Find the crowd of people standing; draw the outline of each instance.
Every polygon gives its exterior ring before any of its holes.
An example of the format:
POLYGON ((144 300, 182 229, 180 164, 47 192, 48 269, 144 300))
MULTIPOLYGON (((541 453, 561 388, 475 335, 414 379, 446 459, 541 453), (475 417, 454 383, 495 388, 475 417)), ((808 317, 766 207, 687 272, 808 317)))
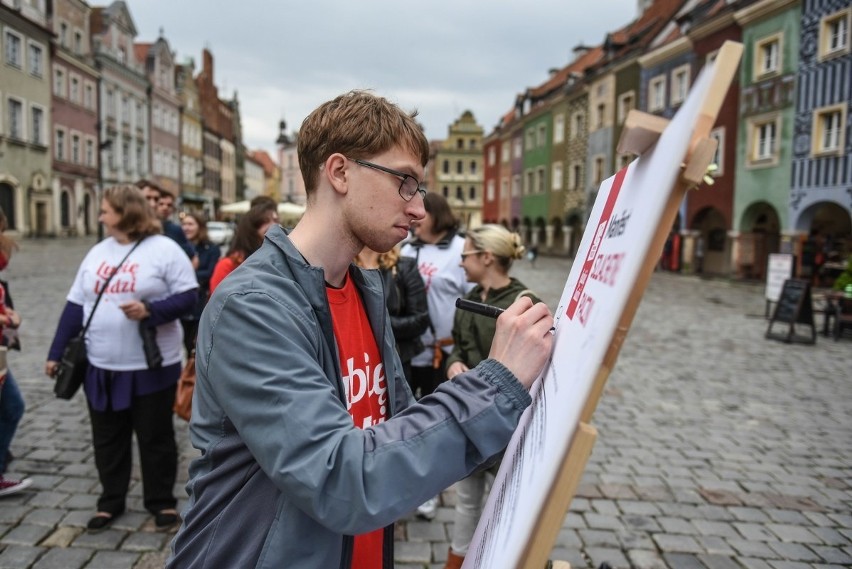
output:
MULTIPOLYGON (((239 484, 259 498, 281 491, 250 465, 265 464, 264 449, 282 445, 284 456, 300 461, 328 448, 308 450, 326 429, 344 436, 339 453, 369 451, 337 416, 338 398, 304 405, 306 393, 323 385, 330 370, 337 370, 348 417, 358 430, 375 429, 373 446, 417 436, 425 454, 394 445, 382 462, 384 480, 395 468, 404 479, 392 484, 407 489, 402 503, 381 499, 380 512, 367 508, 360 517, 324 509, 319 495, 294 495, 291 507, 272 500, 263 505, 293 515, 293 506, 329 521, 320 535, 349 534, 341 549, 321 550, 330 559, 342 554, 355 567, 386 567, 392 536, 386 524, 403 504, 415 505, 420 516, 433 518, 439 491, 460 478, 469 498, 457 507, 457 530, 447 567, 459 567, 480 511, 486 470, 492 469, 529 400, 528 391, 549 350, 552 318, 533 293, 507 274, 512 261, 524 253, 519 236, 498 225, 462 232, 445 198, 425 191, 415 177, 427 149, 417 123, 384 100, 352 92, 333 103, 365 107, 394 120, 395 139, 381 138, 369 153, 347 138, 342 124, 336 135, 347 154, 309 145, 336 121, 317 120, 317 132, 305 131, 305 161, 317 160, 319 179, 305 179, 315 192, 303 222, 289 232, 278 227, 277 203, 260 198, 240 220, 226 253, 208 239, 205 216, 185 211, 175 223, 175 196, 147 180, 104 189, 99 215, 106 237, 88 251, 73 279, 47 355, 45 374, 54 378, 69 342, 84 336, 88 362, 82 387, 88 412, 100 494, 86 529, 102 532, 126 511, 135 435, 141 471, 143 504, 160 530, 184 523, 173 544, 172 564, 198 559, 198 540, 208 532, 206 516, 221 504, 227 476, 216 482, 217 453, 233 451, 249 468, 239 484), (184 362, 198 344, 199 379, 192 419, 193 445, 211 451, 190 468, 190 504, 181 521, 174 492, 178 463, 172 406, 184 362), (342 202, 353 189, 379 192, 372 177, 396 177, 406 222, 394 225, 392 240, 381 215, 357 213, 374 200, 342 202), (278 403, 309 414, 318 438, 283 437, 252 439, 265 417, 292 421, 275 410, 278 403), (455 311, 455 301, 463 296, 507 309, 501 320, 455 311), (478 407, 486 417, 478 426, 461 427, 467 413, 478 407), (276 383, 278 374, 298 371, 302 387, 276 383), (320 354, 315 362, 284 353, 285 364, 275 358, 288 349, 320 354), (215 446, 217 437, 254 440, 247 446, 215 446), (375 156, 392 164, 411 164, 400 171, 366 159, 375 156), (463 461, 440 465, 435 453, 463 461), (421 485, 426 468, 440 475, 421 485), (321 236, 323 228, 339 235, 341 241, 321 236), (317 331, 324 334, 321 345, 312 344, 317 331), (294 314, 275 325, 281 311, 294 314), (399 226, 413 231, 403 239, 399 226), (203 495, 214 504, 198 505, 203 495), (522 331, 500 333, 501 326, 522 331), (325 289, 312 292, 306 282, 325 289), (249 409, 233 407, 250 400, 249 409), (258 376, 258 385, 243 383, 258 376)), ((11 441, 24 410, 23 398, 7 365, 0 386, 0 496, 27 489, 30 481, 3 478, 11 441)), ((249 539, 241 548, 228 550, 225 541, 210 554, 213 563, 251 559, 261 545, 249 539)), ((22 323, 0 287, 0 329, 15 329, 22 323)), ((296 477, 331 464, 326 460, 300 466, 277 458, 266 468, 303 469, 296 477)), ((5 225, 0 214, 0 271, 9 260, 15 244, 1 235, 5 225)), ((301 516, 305 532, 323 521, 301 516)), ((341 478, 335 487, 355 489, 341 478)), ((341 457, 343 471, 354 465, 341 457)))

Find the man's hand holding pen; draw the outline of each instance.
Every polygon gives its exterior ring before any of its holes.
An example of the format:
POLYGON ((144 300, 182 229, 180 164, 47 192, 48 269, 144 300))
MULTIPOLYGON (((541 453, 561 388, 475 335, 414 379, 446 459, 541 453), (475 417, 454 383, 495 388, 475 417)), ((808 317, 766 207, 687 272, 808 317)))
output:
MULTIPOLYGON (((489 357, 497 360, 513 373, 524 386, 529 389, 543 367, 551 353, 553 342, 553 335, 551 331, 554 321, 547 306, 540 302, 534 305, 529 297, 521 297, 501 313, 498 311, 496 330, 489 354, 489 357)), ((459 308, 483 314, 485 309, 471 308, 471 304, 457 303, 459 308)), ((454 376, 452 368, 448 372, 449 378, 454 376)), ((495 313, 487 314, 493 317, 495 313)))

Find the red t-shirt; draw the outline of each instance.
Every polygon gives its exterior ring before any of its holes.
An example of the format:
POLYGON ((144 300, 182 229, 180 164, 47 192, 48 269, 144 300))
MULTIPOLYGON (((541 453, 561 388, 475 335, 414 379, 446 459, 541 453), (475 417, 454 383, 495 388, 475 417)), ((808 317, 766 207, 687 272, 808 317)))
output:
MULTIPOLYGON (((349 277, 341 289, 326 287, 333 323, 333 329, 338 346, 343 384, 346 391, 348 409, 356 427, 364 428, 386 421, 388 414, 388 404, 387 383, 379 350, 359 294, 349 277)), ((383 528, 369 533, 355 536, 352 569, 382 569, 383 528)))

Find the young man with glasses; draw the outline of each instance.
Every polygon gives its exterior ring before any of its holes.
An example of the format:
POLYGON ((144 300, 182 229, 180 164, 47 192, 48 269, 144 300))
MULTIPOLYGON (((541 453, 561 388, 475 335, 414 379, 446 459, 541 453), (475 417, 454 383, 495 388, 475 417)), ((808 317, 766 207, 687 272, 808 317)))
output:
POLYGON ((350 92, 320 106, 305 120, 300 130, 298 154, 308 196, 306 213, 289 235, 278 226, 267 231, 263 246, 236 269, 214 293, 200 321, 191 438, 202 454, 190 467, 189 502, 167 566, 174 568, 264 567, 385 569, 393 566, 393 522, 436 493, 473 471, 504 448, 530 400, 528 390, 550 354, 552 317, 546 307, 521 298, 500 317, 489 359, 414 405, 397 356, 378 272, 358 269, 351 261, 364 246, 385 252, 407 236, 411 223, 424 216, 422 179, 429 145, 415 119, 384 99, 365 92, 350 92))

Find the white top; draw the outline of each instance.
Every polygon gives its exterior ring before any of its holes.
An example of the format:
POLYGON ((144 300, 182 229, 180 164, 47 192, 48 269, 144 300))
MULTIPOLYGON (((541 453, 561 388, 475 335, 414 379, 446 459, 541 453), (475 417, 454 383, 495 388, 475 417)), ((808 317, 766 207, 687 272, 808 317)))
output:
MULTIPOLYGON (((146 237, 119 269, 110 282, 98 305, 86 336, 86 347, 89 360, 96 367, 118 371, 148 369, 138 328, 139 322, 126 317, 118 306, 132 300, 145 300, 153 302, 199 287, 190 261, 182 249, 171 239, 162 235, 146 237)), ((122 244, 110 237, 92 247, 83 260, 67 297, 69 301, 83 306, 84 324, 88 319, 102 286, 115 267, 133 247, 134 243, 122 244)), ((157 340, 163 359, 163 365, 171 365, 181 361, 182 329, 177 319, 157 327, 157 340)))
MULTIPOLYGON (((432 244, 424 244, 420 249, 419 256, 416 248, 409 244, 404 245, 401 251, 403 256, 418 258, 418 267, 426 290, 429 314, 438 339, 451 337, 455 310, 455 302, 457 298, 465 296, 475 285, 468 282, 461 266, 461 254, 466 240, 457 234, 451 241, 448 247, 442 248, 432 244)), ((411 360, 411 365, 415 367, 431 367, 433 356, 432 345, 434 341, 431 329, 427 329, 421 338, 426 349, 411 360)), ((448 352, 452 351, 452 344, 442 348, 448 352)))

